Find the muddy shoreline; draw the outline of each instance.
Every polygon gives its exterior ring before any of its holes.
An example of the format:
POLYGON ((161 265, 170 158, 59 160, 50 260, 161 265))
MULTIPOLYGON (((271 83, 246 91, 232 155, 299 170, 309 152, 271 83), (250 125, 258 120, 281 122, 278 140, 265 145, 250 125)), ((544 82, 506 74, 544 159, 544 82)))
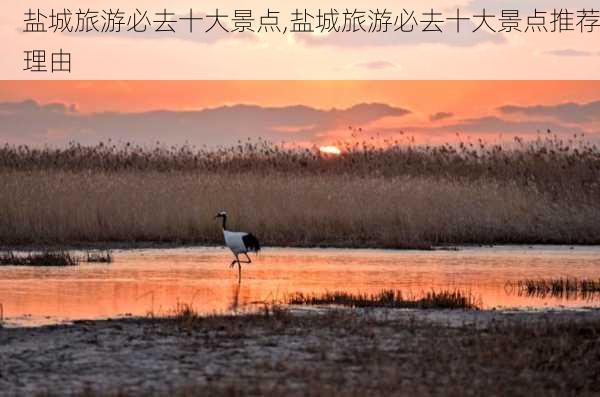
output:
POLYGON ((9 396, 52 395, 106 396, 113 395, 194 395, 198 394, 243 395, 273 394, 281 395, 388 395, 412 393, 417 395, 500 394, 526 394, 533 390, 551 395, 588 395, 600 392, 600 310, 527 312, 373 309, 275 309, 252 314, 212 316, 181 315, 169 318, 136 318, 96 321, 78 321, 72 324, 34 328, 0 328, 0 394, 9 396))

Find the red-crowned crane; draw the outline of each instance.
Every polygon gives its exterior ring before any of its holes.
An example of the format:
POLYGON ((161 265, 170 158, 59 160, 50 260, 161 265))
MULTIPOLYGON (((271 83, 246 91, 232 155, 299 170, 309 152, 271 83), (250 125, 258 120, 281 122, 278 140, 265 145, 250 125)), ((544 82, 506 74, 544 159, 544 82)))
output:
POLYGON ((238 266, 238 281, 241 282, 241 263, 253 263, 247 253, 250 252, 256 252, 260 251, 260 244, 257 238, 250 233, 242 232, 236 232, 228 230, 226 226, 227 218, 227 211, 220 211, 215 217, 215 219, 222 218, 222 226, 225 243, 231 250, 235 256, 235 260, 232 261, 230 267, 233 267, 237 262, 238 266), (248 261, 240 261, 239 255, 244 254, 248 261))

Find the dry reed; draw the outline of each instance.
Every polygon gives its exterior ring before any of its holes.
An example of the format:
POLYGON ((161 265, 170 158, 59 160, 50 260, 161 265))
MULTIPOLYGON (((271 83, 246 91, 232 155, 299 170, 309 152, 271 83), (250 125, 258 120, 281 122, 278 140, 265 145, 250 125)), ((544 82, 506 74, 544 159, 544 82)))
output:
POLYGON ((592 299, 600 297, 600 279, 596 280, 592 279, 580 279, 566 277, 568 278, 546 279, 532 279, 520 280, 509 285, 510 288, 516 290, 518 294, 543 298, 547 297, 573 299, 592 299))
POLYGON ((310 294, 296 293, 291 295, 286 299, 286 303, 297 305, 338 305, 362 308, 371 308, 375 307, 392 308, 440 309, 454 309, 475 310, 481 306, 477 303, 477 299, 469 292, 464 292, 459 290, 451 291, 446 290, 440 291, 431 291, 426 293, 419 297, 415 296, 404 296, 400 290, 383 290, 375 294, 352 293, 341 291, 328 292, 320 294, 310 294))
POLYGON ((60 150, 5 146, 0 149, 0 244, 61 244, 79 242, 123 242, 152 241, 212 244, 221 242, 222 237, 213 217, 218 210, 227 209, 231 216, 231 226, 251 230, 267 245, 315 246, 412 247, 422 248, 438 244, 539 243, 600 244, 600 151, 594 146, 579 141, 563 142, 549 135, 529 144, 519 141, 510 149, 478 143, 436 147, 421 147, 391 143, 384 147, 348 145, 341 156, 326 156, 313 149, 286 149, 263 142, 241 144, 236 147, 212 151, 189 148, 149 148, 107 145, 84 147, 76 145, 60 150))
POLYGON ((113 263, 113 258, 111 250, 101 250, 99 251, 87 251, 85 257, 85 262, 90 263, 113 263))
POLYGON ((67 252, 61 251, 53 252, 55 251, 47 251, 36 253, 30 253, 23 255, 16 255, 11 251, 0 253, 0 266, 31 266, 50 267, 73 266, 79 265, 80 259, 67 252))

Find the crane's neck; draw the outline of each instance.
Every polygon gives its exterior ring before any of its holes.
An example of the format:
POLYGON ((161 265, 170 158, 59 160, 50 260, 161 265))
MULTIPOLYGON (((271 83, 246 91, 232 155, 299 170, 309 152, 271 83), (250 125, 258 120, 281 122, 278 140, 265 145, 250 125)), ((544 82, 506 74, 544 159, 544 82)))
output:
POLYGON ((226 216, 222 216, 222 226, 223 230, 226 230, 226 226, 227 218, 226 216))

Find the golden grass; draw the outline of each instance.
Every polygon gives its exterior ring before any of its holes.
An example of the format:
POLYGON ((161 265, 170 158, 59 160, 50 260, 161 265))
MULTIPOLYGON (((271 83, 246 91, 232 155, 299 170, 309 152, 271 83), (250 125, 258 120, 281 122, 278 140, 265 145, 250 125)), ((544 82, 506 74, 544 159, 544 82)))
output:
POLYGON ((213 214, 222 209, 229 210, 231 227, 251 231, 266 245, 415 247, 422 248, 437 244, 496 243, 600 243, 600 154, 595 146, 562 143, 548 139, 509 150, 494 146, 474 148, 469 146, 422 148, 401 146, 349 148, 339 157, 323 156, 313 150, 283 149, 263 143, 259 145, 248 144, 212 152, 183 148, 159 149, 102 147, 86 148, 76 146, 60 151, 6 147, 0 151, 0 244, 157 241, 181 243, 219 243, 223 240, 213 214))
POLYGON ((424 146, 415 145, 409 137, 402 142, 394 141, 339 142, 337 146, 343 149, 341 157, 323 154, 315 147, 308 149, 278 146, 262 140, 242 142, 235 146, 219 148, 212 150, 187 146, 169 147, 158 144, 154 147, 138 146, 130 144, 118 145, 110 143, 87 147, 74 143, 64 149, 41 149, 6 145, 0 148, 0 169, 28 170, 106 171, 111 172, 127 170, 171 172, 175 171, 223 173, 238 173, 269 174, 275 172, 290 174, 342 174, 367 177, 428 176, 456 179, 473 179, 490 178, 496 180, 533 184, 558 193, 566 186, 584 189, 600 189, 598 178, 600 171, 600 151, 597 146, 586 141, 584 137, 576 135, 566 140, 549 133, 539 134, 536 140, 526 141, 516 136, 512 145, 490 145, 481 140, 460 142, 454 145, 424 146))
POLYGON ((600 206, 574 200, 557 200, 535 188, 491 181, 458 181, 413 177, 387 178, 373 177, 368 179, 338 175, 303 176, 269 175, 221 175, 202 173, 121 172, 117 173, 48 171, 5 171, 0 173, 0 240, 3 244, 120 241, 154 241, 216 243, 223 239, 213 214, 223 209, 229 210, 231 227, 252 231, 266 245, 306 245, 416 247, 432 244, 487 243, 598 243, 600 239, 600 206))

